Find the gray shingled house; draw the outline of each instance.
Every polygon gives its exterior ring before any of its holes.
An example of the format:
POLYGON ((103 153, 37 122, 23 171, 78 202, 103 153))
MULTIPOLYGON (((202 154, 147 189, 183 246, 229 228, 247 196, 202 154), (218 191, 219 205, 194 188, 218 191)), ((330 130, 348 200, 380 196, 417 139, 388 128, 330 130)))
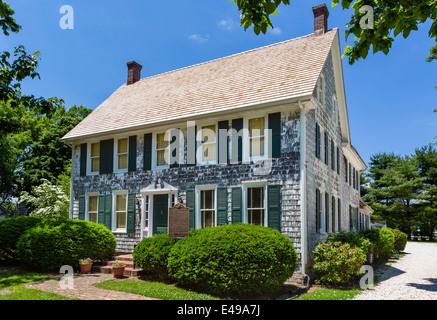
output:
POLYGON ((190 228, 201 228, 233 223, 251 223, 276 228, 292 240, 300 257, 302 273, 311 261, 311 252, 316 244, 326 239, 328 233, 369 227, 369 211, 360 211, 359 173, 367 167, 351 143, 338 29, 327 30, 328 11, 325 5, 313 7, 315 31, 309 35, 142 79, 140 74, 142 66, 135 62, 128 62, 128 80, 62 139, 72 147, 71 218, 89 220, 104 224, 116 235, 118 252, 130 252, 142 238, 167 231, 168 208, 181 201, 190 208, 190 228))

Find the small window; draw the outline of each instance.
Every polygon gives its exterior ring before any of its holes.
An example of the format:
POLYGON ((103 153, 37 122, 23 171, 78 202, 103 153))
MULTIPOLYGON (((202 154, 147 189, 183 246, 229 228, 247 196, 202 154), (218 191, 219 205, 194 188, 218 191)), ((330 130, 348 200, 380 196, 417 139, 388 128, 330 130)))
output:
POLYGON ((213 227, 215 226, 215 207, 214 190, 201 190, 200 193, 200 206, 201 222, 201 226, 202 228, 213 227))
POLYGON ((88 209, 89 221, 97 223, 98 211, 98 196, 90 196, 89 199, 88 205, 88 209))
POLYGON ((258 225, 264 225, 264 217, 265 213, 264 202, 264 187, 256 187, 252 188, 247 188, 247 203, 248 223, 258 225))
POLYGON ((125 138, 123 139, 119 139, 118 141, 117 148, 118 168, 120 170, 124 170, 128 168, 128 140, 129 139, 125 138))
POLYGON ((148 228, 149 224, 149 197, 147 194, 145 197, 145 213, 144 224, 144 228, 148 228))
POLYGON ((125 229, 126 227, 127 207, 127 194, 117 194, 116 197, 116 225, 117 229, 125 229))
POLYGON ((319 101, 323 106, 325 103, 325 80, 323 75, 321 75, 318 82, 317 95, 319 101))
POLYGON ((211 126, 206 126, 202 127, 202 162, 211 162, 216 160, 216 126, 214 125, 209 125, 211 126))
POLYGON ((90 155, 91 163, 91 172, 93 173, 97 172, 98 174, 100 167, 99 169, 100 159, 100 142, 96 142, 98 143, 92 143, 91 146, 91 151, 90 155))
POLYGON ((167 165, 168 151, 167 146, 168 148, 168 141, 165 140, 165 133, 161 133, 156 135, 156 165, 159 166, 165 166, 167 165))
POLYGON ((264 142, 265 138, 264 136, 265 122, 265 118, 257 118, 249 120, 249 147, 250 145, 249 156, 252 157, 260 157, 264 156, 264 142))

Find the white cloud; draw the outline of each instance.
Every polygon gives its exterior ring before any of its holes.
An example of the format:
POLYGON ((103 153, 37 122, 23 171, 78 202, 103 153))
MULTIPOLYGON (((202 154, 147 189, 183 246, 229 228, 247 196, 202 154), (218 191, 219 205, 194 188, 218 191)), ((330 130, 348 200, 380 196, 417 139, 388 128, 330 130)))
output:
POLYGON ((192 34, 188 36, 188 39, 195 42, 199 43, 203 43, 207 41, 208 41, 209 37, 208 36, 204 37, 198 34, 192 34))
POLYGON ((228 19, 230 18, 219 21, 218 26, 225 30, 229 30, 228 31, 232 30, 234 26, 234 22, 230 19, 228 19))
POLYGON ((272 34, 277 35, 281 34, 282 32, 282 30, 278 27, 274 27, 276 28, 272 28, 270 31, 272 34))

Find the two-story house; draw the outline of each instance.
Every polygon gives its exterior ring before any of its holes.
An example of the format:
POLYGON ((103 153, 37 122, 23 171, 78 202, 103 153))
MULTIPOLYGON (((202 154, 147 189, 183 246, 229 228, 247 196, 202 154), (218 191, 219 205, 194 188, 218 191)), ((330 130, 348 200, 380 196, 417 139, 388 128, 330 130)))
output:
POLYGON ((142 238, 167 231, 168 208, 181 200, 190 210, 190 228, 202 228, 234 223, 250 223, 276 228, 292 240, 301 260, 301 272, 311 260, 311 252, 317 243, 325 240, 329 233, 368 226, 368 213, 360 210, 359 173, 367 167, 351 143, 342 67, 339 29, 328 30, 328 10, 324 4, 313 8, 315 32, 309 35, 142 79, 140 74, 142 66, 135 62, 128 62, 128 80, 62 139, 72 147, 71 217, 103 223, 116 235, 118 252, 130 252, 142 238))

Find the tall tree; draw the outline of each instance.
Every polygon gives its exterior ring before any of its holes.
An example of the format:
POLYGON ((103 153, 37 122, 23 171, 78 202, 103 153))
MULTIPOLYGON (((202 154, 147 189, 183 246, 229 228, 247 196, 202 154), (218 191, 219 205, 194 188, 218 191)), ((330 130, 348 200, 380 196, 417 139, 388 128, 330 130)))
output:
POLYGON ((421 209, 421 217, 429 223, 429 234, 432 241, 434 235, 434 231, 437 224, 437 148, 433 145, 429 145, 416 150, 415 154, 418 162, 419 175, 423 178, 423 189, 422 202, 420 203, 421 209))
POLYGON ((386 220, 389 226, 397 228, 406 232, 409 239, 411 239, 411 235, 412 227, 418 224, 417 210, 419 202, 422 197, 421 192, 423 188, 423 179, 419 174, 419 166, 416 157, 404 156, 406 157, 400 157, 391 165, 386 168, 379 171, 378 179, 375 181, 379 188, 370 190, 370 194, 374 196, 374 199, 381 199, 372 205, 379 209, 379 213, 382 218, 386 220))

